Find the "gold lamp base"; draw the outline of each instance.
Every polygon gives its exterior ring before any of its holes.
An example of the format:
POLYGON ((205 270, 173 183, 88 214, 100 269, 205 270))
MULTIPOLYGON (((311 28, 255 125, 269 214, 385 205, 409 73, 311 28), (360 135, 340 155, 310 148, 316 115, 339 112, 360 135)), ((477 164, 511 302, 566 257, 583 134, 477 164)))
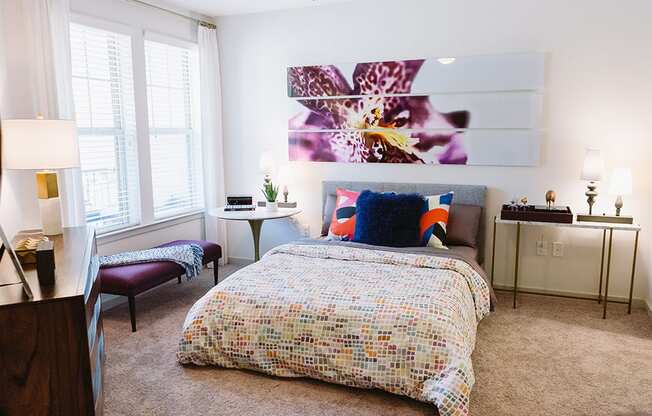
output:
POLYGON ((62 234, 61 207, 58 188, 57 173, 53 171, 38 171, 36 175, 37 194, 38 198, 42 227, 44 235, 55 235, 62 234))

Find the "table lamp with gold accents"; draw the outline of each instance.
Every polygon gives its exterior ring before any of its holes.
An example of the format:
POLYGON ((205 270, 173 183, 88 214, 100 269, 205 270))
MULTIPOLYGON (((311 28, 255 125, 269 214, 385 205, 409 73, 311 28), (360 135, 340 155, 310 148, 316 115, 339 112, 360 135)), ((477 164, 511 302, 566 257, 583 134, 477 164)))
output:
POLYGON ((1 125, 2 131, 2 167, 7 169, 36 170, 37 196, 38 196, 42 227, 44 235, 56 235, 62 233, 61 212, 56 170, 79 167, 80 163, 77 129, 75 122, 71 120, 48 120, 39 116, 35 119, 25 119, 3 120, 1 125))

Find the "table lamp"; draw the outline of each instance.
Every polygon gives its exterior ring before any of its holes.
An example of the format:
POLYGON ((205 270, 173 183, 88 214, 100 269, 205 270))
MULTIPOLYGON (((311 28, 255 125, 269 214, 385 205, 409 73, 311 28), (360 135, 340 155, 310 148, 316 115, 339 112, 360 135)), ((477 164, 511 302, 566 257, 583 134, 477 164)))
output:
POLYGON ((598 193, 596 190, 597 186, 595 182, 602 180, 603 162, 600 154, 600 150, 596 149, 587 149, 581 174, 581 179, 590 182, 587 186, 588 189, 585 194, 587 197, 587 201, 589 205, 589 215, 592 215, 592 208, 598 193))
POLYGON ((259 169, 261 173, 264 173, 266 178, 270 177, 274 171, 276 167, 273 153, 270 151, 265 151, 260 155, 259 164, 259 169))
POLYGON ((37 195, 39 204, 43 233, 47 235, 56 235, 62 233, 62 226, 59 193, 56 169, 76 168, 80 166, 79 145, 76 123, 71 120, 47 120, 40 116, 35 119, 25 119, 3 120, 1 125, 2 131, 2 167, 7 169, 30 170, 36 170, 37 195))
POLYGON ((630 195, 632 192, 632 176, 630 168, 616 168, 612 173, 610 180, 610 193, 618 196, 615 203, 616 211, 616 216, 620 216, 620 214, 623 204, 622 196, 630 195))

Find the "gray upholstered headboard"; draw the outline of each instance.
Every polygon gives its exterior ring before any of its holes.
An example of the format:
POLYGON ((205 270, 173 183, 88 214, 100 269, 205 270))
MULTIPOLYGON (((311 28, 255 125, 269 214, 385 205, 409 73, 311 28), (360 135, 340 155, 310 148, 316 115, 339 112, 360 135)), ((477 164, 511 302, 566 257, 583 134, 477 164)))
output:
POLYGON ((457 204, 474 205, 482 207, 482 217, 480 222, 480 226, 478 240, 478 246, 480 262, 482 262, 484 252, 485 214, 485 202, 487 187, 482 185, 438 184, 414 183, 363 182, 331 181, 324 181, 322 184, 322 221, 324 225, 329 224, 334 206, 329 207, 325 206, 329 195, 335 195, 337 188, 345 188, 355 191, 370 190, 378 192, 417 193, 424 195, 433 195, 445 193, 451 191, 455 192, 453 204, 457 204))

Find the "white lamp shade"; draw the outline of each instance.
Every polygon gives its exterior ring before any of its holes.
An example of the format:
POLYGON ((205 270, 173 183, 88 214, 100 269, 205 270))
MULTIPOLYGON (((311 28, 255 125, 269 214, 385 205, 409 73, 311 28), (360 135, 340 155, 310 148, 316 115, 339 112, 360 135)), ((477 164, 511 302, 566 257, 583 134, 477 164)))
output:
POLYGON ((614 195, 618 195, 623 196, 632 194, 632 174, 630 168, 616 168, 612 173, 610 181, 610 193, 614 195))
POLYGON ((596 149, 587 149, 581 174, 581 179, 591 181, 599 181, 602 179, 603 165, 603 161, 601 157, 600 150, 596 149))
POLYGON ((80 166, 79 145, 76 123, 71 120, 24 119, 22 120, 5 120, 1 121, 2 135, 2 167, 8 169, 23 169, 28 170, 73 168, 80 166))

